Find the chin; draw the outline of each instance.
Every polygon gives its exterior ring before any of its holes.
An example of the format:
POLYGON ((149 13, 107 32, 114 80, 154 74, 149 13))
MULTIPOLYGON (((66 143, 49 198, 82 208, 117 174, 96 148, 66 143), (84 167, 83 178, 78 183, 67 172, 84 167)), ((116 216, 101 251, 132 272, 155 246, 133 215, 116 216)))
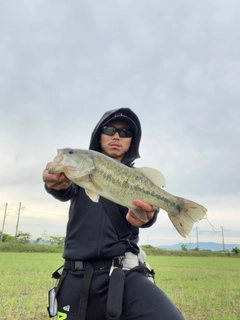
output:
POLYGON ((107 154, 108 156, 114 159, 118 159, 123 157, 122 153, 114 151, 109 151, 107 154))
POLYGON ((110 157, 117 157, 121 156, 121 154, 117 152, 113 151, 111 151, 108 153, 110 157))

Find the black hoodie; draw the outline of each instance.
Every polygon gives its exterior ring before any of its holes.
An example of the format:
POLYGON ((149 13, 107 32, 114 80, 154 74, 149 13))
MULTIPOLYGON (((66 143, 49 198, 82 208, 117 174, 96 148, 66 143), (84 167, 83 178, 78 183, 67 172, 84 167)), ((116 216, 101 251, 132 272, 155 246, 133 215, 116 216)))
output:
MULTIPOLYGON (((57 191, 49 188, 45 185, 47 192, 60 201, 71 201, 69 212, 69 218, 67 228, 65 246, 63 255, 64 259, 73 260, 107 259, 122 255, 126 252, 130 250, 128 241, 119 240, 117 233, 104 208, 101 201, 97 203, 91 201, 86 194, 84 189, 73 183, 68 189, 57 191)), ((139 145, 141 137, 141 126, 138 118, 128 107, 114 110, 105 113, 96 126, 91 137, 89 149, 101 152, 99 141, 102 125, 106 123, 116 114, 121 113, 133 120, 136 125, 136 130, 134 133, 130 149, 125 156, 122 162, 130 167, 134 160, 139 158, 139 145)), ((137 248, 139 228, 133 226, 126 220, 126 216, 128 209, 118 205, 118 207, 131 233, 130 241, 134 248, 137 248)), ((157 214, 155 214, 154 218, 149 222, 142 227, 144 228, 151 226, 156 220, 157 214)))

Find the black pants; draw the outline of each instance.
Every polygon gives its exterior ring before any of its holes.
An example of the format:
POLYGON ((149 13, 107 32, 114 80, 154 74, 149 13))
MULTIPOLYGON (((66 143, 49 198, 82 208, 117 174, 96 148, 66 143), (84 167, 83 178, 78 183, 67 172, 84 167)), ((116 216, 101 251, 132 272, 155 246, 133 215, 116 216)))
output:
MULTIPOLYGON (((129 271, 125 271, 125 281, 122 314, 119 320, 184 320, 183 316, 162 290, 161 290, 146 277, 144 270, 142 266, 139 266, 129 271)), ((58 319, 77 320, 77 314, 79 306, 80 296, 80 290, 84 272, 80 271, 68 271, 67 275, 63 281, 58 293, 58 319)), ((88 308, 87 309, 86 320, 106 320, 106 303, 108 291, 109 277, 109 270, 95 270, 92 280, 89 292, 88 308)))

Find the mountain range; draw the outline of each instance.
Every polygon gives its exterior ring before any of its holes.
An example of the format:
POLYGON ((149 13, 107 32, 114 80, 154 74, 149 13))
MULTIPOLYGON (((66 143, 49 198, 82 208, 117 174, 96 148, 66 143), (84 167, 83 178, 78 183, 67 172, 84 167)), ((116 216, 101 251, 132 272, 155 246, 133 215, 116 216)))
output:
MULTIPOLYGON (((240 248, 240 244, 224 244, 224 247, 222 243, 206 242, 198 242, 198 246, 199 250, 204 250, 219 251, 223 251, 224 249, 227 250, 231 251, 234 247, 240 248)), ((182 250, 182 245, 186 246, 186 247, 188 250, 197 248, 197 243, 177 243, 179 244, 169 245, 162 245, 158 247, 162 249, 173 250, 182 250)))

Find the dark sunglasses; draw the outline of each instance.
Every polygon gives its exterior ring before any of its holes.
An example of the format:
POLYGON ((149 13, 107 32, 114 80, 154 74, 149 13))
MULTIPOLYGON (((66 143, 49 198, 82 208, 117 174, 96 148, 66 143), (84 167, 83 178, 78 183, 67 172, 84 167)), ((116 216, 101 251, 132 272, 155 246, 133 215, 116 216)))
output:
POLYGON ((112 136, 117 132, 118 132, 119 136, 123 138, 128 138, 132 137, 132 132, 126 129, 122 128, 118 128, 106 126, 103 126, 102 129, 102 133, 107 135, 112 136))

